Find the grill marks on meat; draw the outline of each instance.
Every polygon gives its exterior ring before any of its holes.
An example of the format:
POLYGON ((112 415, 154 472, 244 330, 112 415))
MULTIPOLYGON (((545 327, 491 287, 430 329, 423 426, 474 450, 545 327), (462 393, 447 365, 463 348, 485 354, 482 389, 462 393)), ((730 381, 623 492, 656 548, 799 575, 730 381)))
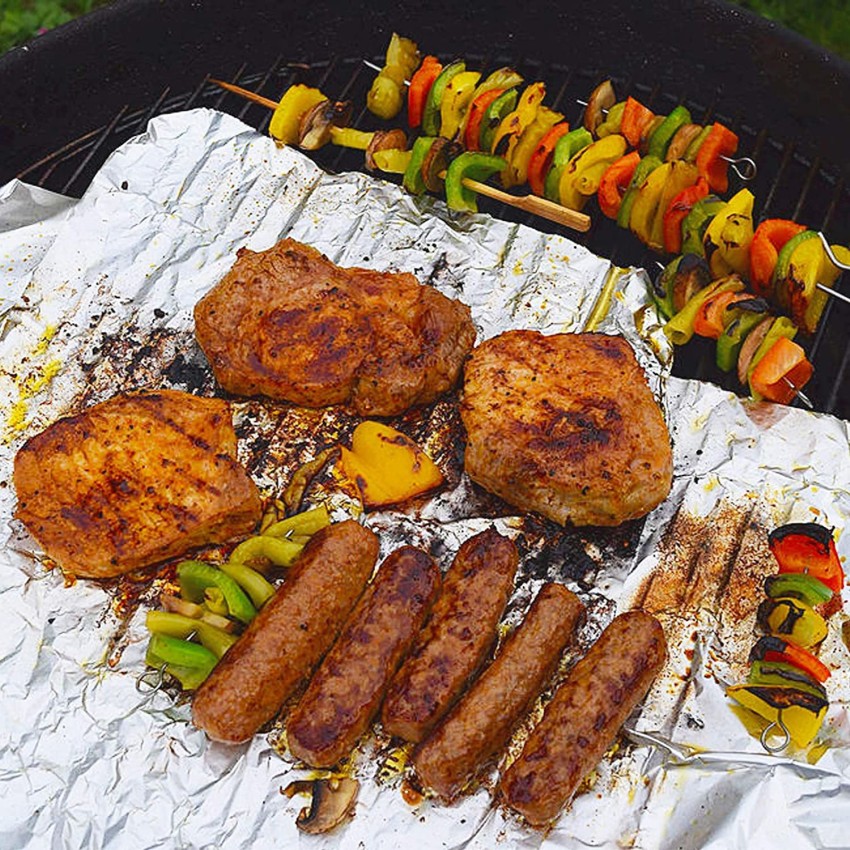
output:
POLYGON ((196 336, 222 388, 239 395, 260 395, 313 408, 349 402, 360 415, 389 416, 399 414, 411 406, 430 403, 457 384, 462 363, 474 344, 475 332, 467 306, 419 283, 413 275, 384 273, 363 269, 342 269, 310 247, 287 238, 263 253, 240 248, 233 268, 195 307, 196 336))
POLYGON ((204 544, 223 542, 252 530, 260 518, 261 505, 258 490, 236 458, 236 437, 227 403, 172 390, 119 395, 75 416, 63 418, 26 442, 15 457, 14 482, 18 498, 16 514, 52 558, 65 570, 81 577, 106 578, 173 557, 204 544))
POLYGON ((439 590, 441 573, 429 554, 407 545, 391 553, 380 567, 375 578, 348 619, 339 638, 322 663, 287 722, 288 743, 293 754, 312 767, 329 768, 348 755, 376 715, 391 678, 410 649, 439 590))
POLYGON ((471 479, 519 509, 535 511, 561 524, 610 526, 645 515, 667 496, 672 482, 672 457, 669 435, 661 413, 629 344, 619 337, 596 334, 561 334, 546 336, 533 330, 508 331, 477 346, 466 365, 461 414, 468 436, 464 465, 471 479))
POLYGON ((333 644, 346 619, 365 588, 378 556, 379 545, 377 536, 354 521, 349 520, 333 524, 315 534, 290 570, 284 583, 262 608, 241 637, 228 651, 196 693, 192 705, 193 722, 215 740, 228 743, 248 741, 263 725, 274 717, 285 703, 307 679, 333 644))
POLYGON ((518 553, 512 541, 489 529, 465 541, 461 546, 444 580, 442 593, 435 604, 432 613, 411 654, 391 683, 382 711, 383 727, 388 733, 413 742, 419 742, 451 708, 480 669, 495 641, 497 626, 511 592, 518 563, 518 553))

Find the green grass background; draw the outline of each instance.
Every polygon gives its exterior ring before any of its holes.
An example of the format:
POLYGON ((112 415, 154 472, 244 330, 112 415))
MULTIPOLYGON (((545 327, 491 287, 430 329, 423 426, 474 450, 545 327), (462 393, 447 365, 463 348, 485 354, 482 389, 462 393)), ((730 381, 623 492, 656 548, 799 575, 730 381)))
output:
MULTIPOLYGON (((738 0, 738 4, 783 24, 850 60, 850 2, 846 0, 738 0)), ((108 0, 0 0, 0 53, 37 36, 40 31, 55 27, 110 1, 108 0)))

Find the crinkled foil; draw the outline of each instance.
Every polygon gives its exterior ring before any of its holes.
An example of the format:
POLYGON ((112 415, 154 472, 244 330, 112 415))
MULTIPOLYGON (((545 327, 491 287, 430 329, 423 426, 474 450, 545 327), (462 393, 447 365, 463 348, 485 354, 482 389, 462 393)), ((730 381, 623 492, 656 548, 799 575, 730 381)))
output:
MULTIPOLYGON (((125 389, 170 386, 210 395, 217 388, 192 336, 192 305, 232 266, 237 248, 266 249, 285 234, 315 246, 337 263, 406 271, 470 305, 481 340, 509 328, 622 333, 630 340, 666 412, 674 442, 675 482, 671 496, 645 520, 612 529, 561 529, 533 517, 516 516, 462 476, 456 398, 405 415, 398 423, 425 446, 448 474, 447 490, 406 510, 369 514, 364 520, 381 534, 383 555, 403 541, 427 547, 445 569, 463 539, 492 524, 516 540, 523 560, 504 624, 515 625, 544 579, 562 581, 581 595, 591 614, 578 642, 585 649, 618 609, 638 605, 657 612, 670 638, 670 661, 633 724, 705 749, 762 752, 724 696, 722 685, 744 674, 762 575, 772 570, 764 534, 779 521, 811 518, 843 529, 850 511, 850 464, 847 423, 793 409, 749 404, 706 384, 668 378, 672 353, 647 302, 644 272, 618 269, 569 240, 480 215, 454 215, 439 200, 412 198, 394 185, 359 174, 327 175, 296 151, 281 149, 230 116, 202 110, 161 117, 111 156, 79 203, 15 182, 0 189, 0 516, 0 597, 5 617, 0 636, 0 846, 20 848, 289 847, 365 848, 622 847, 846 847, 850 813, 849 661, 836 614, 821 655, 832 667, 830 713, 816 747, 770 768, 673 766, 652 749, 619 742, 586 781, 570 807, 549 832, 532 831, 493 801, 495 768, 451 807, 417 797, 405 782, 405 754, 377 732, 361 744, 346 769, 362 781, 352 821, 324 837, 304 836, 294 822, 306 799, 280 793, 293 779, 311 776, 288 757, 280 723, 238 748, 214 744, 190 724, 189 702, 169 688, 152 692, 142 683, 146 609, 156 603, 160 580, 70 581, 44 563, 36 543, 14 519, 13 456, 24 440, 57 419, 125 389)), ((338 410, 308 412, 255 400, 233 404, 242 460, 268 496, 278 493, 298 465, 350 433, 355 420, 338 410)), ((850 550, 845 534, 837 543, 844 558, 850 550)), ((522 744, 520 729, 507 757, 522 744)))

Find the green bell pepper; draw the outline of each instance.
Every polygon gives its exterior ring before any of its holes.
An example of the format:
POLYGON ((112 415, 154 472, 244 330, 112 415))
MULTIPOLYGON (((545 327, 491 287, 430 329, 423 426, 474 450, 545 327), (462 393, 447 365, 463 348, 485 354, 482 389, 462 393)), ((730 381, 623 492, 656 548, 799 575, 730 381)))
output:
POLYGON ((411 156, 403 176, 403 187, 409 192, 416 195, 421 195, 427 190, 422 173, 422 166, 432 146, 437 138, 433 136, 421 136, 415 140, 412 148, 411 156))
POLYGON ((202 602, 207 588, 219 590, 227 603, 228 613, 244 623, 249 623, 258 612, 246 594, 232 578, 213 566, 199 561, 182 561, 177 568, 177 574, 182 596, 192 602, 202 602))
POLYGON ((504 118, 516 108, 519 96, 518 89, 512 88, 505 91, 490 104, 481 122, 479 133, 479 147, 482 152, 490 152, 498 128, 504 118))
POLYGON ((827 698, 826 690, 816 680, 794 665, 786 662, 771 662, 763 660, 754 660, 751 665, 748 682, 753 684, 772 685, 780 685, 799 689, 823 699, 827 698))
POLYGON ((810 605, 814 606, 828 602, 832 599, 833 591, 822 582, 810 574, 802 573, 783 573, 767 577, 764 587, 766 594, 772 598, 790 597, 801 599, 810 605))
POLYGON ((218 660, 214 653, 200 645, 163 634, 152 634, 145 656, 146 664, 157 669, 164 667, 168 673, 178 679, 185 690, 193 690, 200 686, 216 666, 218 660))
POLYGON ((458 74, 466 70, 465 61, 457 60, 444 67, 432 85, 427 96, 422 119, 422 131, 425 136, 436 136, 440 134, 441 114, 441 102, 447 86, 451 79, 458 74))
POLYGON ((718 212, 725 207, 726 202, 714 195, 710 195, 696 202, 682 223, 682 233, 683 239, 682 252, 696 254, 704 258, 705 252, 703 241, 705 233, 711 221, 718 212))
POLYGON ((237 640, 236 636, 201 620, 175 613, 156 610, 146 612, 146 627, 151 634, 166 635, 175 638, 186 639, 193 633, 197 635, 202 645, 214 654, 217 658, 221 658, 224 654, 237 640))
POLYGON ((461 211, 477 212, 477 194, 463 185, 464 178, 482 181, 505 168, 507 164, 504 158, 488 154, 473 152, 464 152, 449 164, 445 180, 445 187, 447 203, 450 209, 461 211))
POLYGON ((653 171, 662 165, 661 160, 656 157, 644 156, 636 168, 620 206, 617 217, 618 226, 625 229, 629 229, 632 208, 635 202, 640 187, 653 171))
POLYGON ((725 329, 718 339, 716 346, 716 364, 723 372, 730 372, 736 368, 741 347, 747 336, 764 318, 769 308, 766 301, 761 300, 760 305, 762 309, 758 311, 748 311, 735 318, 725 329))
POLYGON ((573 156, 593 142, 593 138, 590 132, 582 126, 570 131, 560 138, 554 148, 552 162, 544 182, 544 197, 556 203, 560 203, 560 181, 563 170, 573 156))
MULTIPOLYGON (((275 592, 275 588, 261 573, 241 563, 228 562, 220 566, 221 571, 233 579, 248 595, 255 606, 259 609, 275 592)), ((275 540, 279 543, 288 541, 275 540)))
POLYGON ((667 149, 675 133, 684 125, 691 123, 691 113, 683 106, 676 106, 653 133, 648 141, 648 154, 661 160, 665 159, 667 149))

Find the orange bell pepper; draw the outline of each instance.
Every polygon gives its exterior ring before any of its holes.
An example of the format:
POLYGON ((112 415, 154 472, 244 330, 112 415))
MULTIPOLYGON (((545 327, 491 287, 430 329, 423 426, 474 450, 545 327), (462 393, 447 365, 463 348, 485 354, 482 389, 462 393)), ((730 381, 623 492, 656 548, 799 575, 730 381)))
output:
POLYGON ((665 249, 668 253, 676 255, 681 254, 683 241, 682 228, 682 223, 696 203, 707 196, 709 191, 708 182, 701 176, 694 185, 684 189, 672 199, 663 215, 663 236, 665 249))
POLYGON ((750 387, 754 396, 785 404, 791 403, 795 396, 795 389, 801 389, 809 380, 813 373, 813 366, 807 359, 801 346, 786 337, 779 337, 773 345, 757 363, 750 376, 750 387))
POLYGON ((825 682, 831 675, 830 669, 813 654, 800 647, 778 636, 770 635, 759 639, 750 651, 750 661, 761 660, 776 662, 789 663, 809 674, 819 682, 825 682))
POLYGON ((844 585, 844 573, 835 545, 832 529, 817 523, 789 523, 773 530, 768 537, 768 545, 779 566, 780 574, 806 574, 826 585, 834 593, 840 594, 844 585))
POLYGON ((640 142, 644 130, 655 117, 654 113, 634 98, 628 96, 621 120, 620 132, 627 140, 632 147, 637 147, 640 142))
POLYGON ((604 173, 600 181, 597 196, 600 209, 605 216, 616 219, 624 196, 630 184, 640 159, 640 153, 635 150, 615 161, 604 173))
POLYGON ((442 70, 442 65, 434 55, 428 55, 423 60, 419 68, 412 77, 408 91, 408 123, 411 128, 419 127, 421 123, 426 100, 432 85, 442 70))
POLYGON ((722 291, 707 299, 698 310, 694 323, 694 332, 698 335, 709 338, 718 339, 732 319, 731 315, 727 313, 727 308, 739 301, 751 299, 753 295, 743 292, 722 291))
POLYGON ((756 294, 766 297, 772 294, 772 279, 780 250, 792 237, 804 231, 805 227, 792 221, 783 219, 769 219, 760 223, 754 234, 750 249, 750 278, 753 289, 756 294))
POLYGON ((714 122, 709 133, 697 152, 696 163, 700 176, 705 177, 712 191, 724 193, 728 190, 728 161, 722 157, 732 156, 737 150, 739 140, 737 135, 720 123, 714 122))
POLYGON ((531 191, 538 196, 543 196, 545 176, 553 160, 555 146, 558 140, 569 131, 569 122, 563 121, 550 128, 540 141, 534 151, 529 162, 527 173, 527 178, 531 191))
POLYGON ((464 147, 467 151, 480 151, 479 141, 481 124, 487 112, 488 108, 505 90, 501 89, 492 89, 483 92, 476 97, 470 105, 470 116, 465 129, 463 141, 464 147))

